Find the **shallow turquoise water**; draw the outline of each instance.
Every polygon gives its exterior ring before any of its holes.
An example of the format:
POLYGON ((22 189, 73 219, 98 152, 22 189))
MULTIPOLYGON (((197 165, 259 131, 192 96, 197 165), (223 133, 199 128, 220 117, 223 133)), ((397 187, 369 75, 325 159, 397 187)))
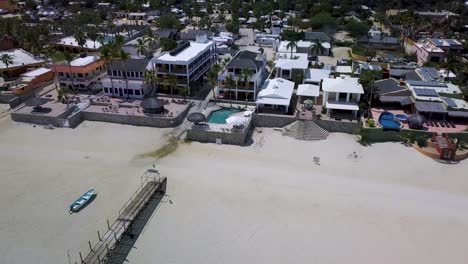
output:
POLYGON ((209 123, 226 124, 226 119, 231 115, 234 113, 240 112, 240 110, 236 109, 229 108, 225 108, 225 109, 218 110, 213 112, 209 115, 208 120, 209 123))

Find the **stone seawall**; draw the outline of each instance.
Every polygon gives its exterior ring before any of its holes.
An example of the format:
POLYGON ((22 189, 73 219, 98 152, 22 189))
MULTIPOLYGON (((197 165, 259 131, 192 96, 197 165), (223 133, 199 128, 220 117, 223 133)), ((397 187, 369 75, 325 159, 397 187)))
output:
POLYGON ((283 115, 269 114, 263 114, 255 113, 252 120, 255 127, 283 127, 292 123, 296 121, 298 117, 294 116, 283 115))
POLYGON ((206 130, 198 129, 191 129, 187 130, 187 139, 189 140, 207 143, 216 143, 216 139, 220 139, 222 144, 240 145, 244 145, 250 128, 237 132, 222 132, 206 130))
POLYGON ((324 120, 320 119, 318 120, 314 120, 314 122, 323 128, 330 132, 346 133, 351 134, 357 133, 362 126, 362 123, 358 123, 344 122, 338 121, 324 120))
POLYGON ((139 126, 158 127, 163 128, 170 127, 174 127, 178 125, 182 122, 190 108, 189 105, 182 113, 177 116, 172 118, 159 116, 155 115, 153 116, 149 115, 141 116, 128 115, 124 115, 109 113, 103 113, 91 112, 84 110, 82 112, 83 117, 82 118, 83 120, 105 122, 132 125, 139 126))

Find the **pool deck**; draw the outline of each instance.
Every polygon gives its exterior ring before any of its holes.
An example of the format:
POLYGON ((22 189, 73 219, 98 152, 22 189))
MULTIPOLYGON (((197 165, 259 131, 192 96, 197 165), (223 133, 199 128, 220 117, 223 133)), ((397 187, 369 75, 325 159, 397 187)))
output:
MULTIPOLYGON (((429 132, 444 133, 454 133, 466 131, 468 127, 467 123, 454 122, 455 126, 455 128, 449 127, 451 128, 443 127, 428 127, 424 125, 422 130, 429 132)), ((382 127, 378 123, 378 117, 379 119, 381 113, 385 111, 390 112, 396 115, 401 114, 410 115, 409 113, 405 113, 403 110, 395 109, 372 108, 371 111, 373 117, 376 122, 377 127, 382 127)), ((403 125, 402 129, 410 129, 407 123, 402 123, 403 125)))

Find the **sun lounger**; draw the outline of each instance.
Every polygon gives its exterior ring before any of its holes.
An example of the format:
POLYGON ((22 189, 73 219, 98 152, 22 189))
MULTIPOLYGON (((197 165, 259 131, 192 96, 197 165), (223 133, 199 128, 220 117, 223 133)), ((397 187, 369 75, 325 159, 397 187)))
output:
POLYGON ((449 121, 449 123, 452 128, 456 128, 456 125, 451 121, 449 121))
POLYGON ((443 121, 439 121, 440 126, 442 127, 446 127, 445 124, 445 122, 443 121))
POLYGON ((439 127, 439 125, 437 121, 434 121, 435 126, 438 127, 439 127))

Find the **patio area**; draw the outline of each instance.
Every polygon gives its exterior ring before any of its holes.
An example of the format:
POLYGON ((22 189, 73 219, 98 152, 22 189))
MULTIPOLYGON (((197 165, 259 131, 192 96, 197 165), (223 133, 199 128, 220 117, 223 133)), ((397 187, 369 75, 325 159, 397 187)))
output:
MULTIPOLYGON (((423 126, 423 130, 428 132, 447 133, 453 133, 467 131, 468 127, 468 123, 460 121, 451 121, 455 127, 449 126, 442 127, 442 123, 437 120, 428 120, 426 121, 433 121, 428 123, 426 122, 423 126), (429 124, 433 124, 432 126, 429 124)), ((372 108, 371 111, 372 116, 375 121, 377 127, 381 127, 378 121, 380 114, 386 111, 394 114, 395 115, 403 114, 408 116, 412 114, 404 111, 400 109, 388 108, 372 108)), ((402 129, 410 129, 407 123, 402 123, 402 129)))

